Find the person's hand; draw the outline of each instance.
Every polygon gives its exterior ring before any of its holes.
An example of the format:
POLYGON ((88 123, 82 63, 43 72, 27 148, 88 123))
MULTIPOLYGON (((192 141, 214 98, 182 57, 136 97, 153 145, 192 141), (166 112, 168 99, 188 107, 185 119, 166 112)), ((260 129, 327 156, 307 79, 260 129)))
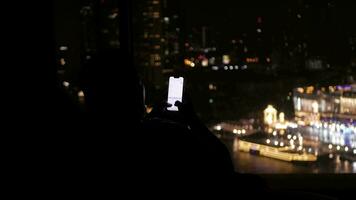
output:
POLYGON ((185 121, 190 122, 197 119, 197 116, 193 105, 189 95, 186 93, 185 92, 183 102, 177 101, 175 102, 175 106, 177 106, 179 111, 178 111, 182 117, 185 121))
POLYGON ((153 117, 164 117, 168 111, 167 108, 172 106, 171 104, 165 101, 162 101, 158 103, 154 105, 153 104, 153 108, 150 114, 149 115, 153 117))
MULTIPOLYGON (((174 105, 178 107, 178 111, 169 111, 168 108, 172 106, 172 105, 167 102, 166 98, 164 98, 153 106, 153 108, 152 112, 148 115, 149 117, 166 119, 190 125, 195 123, 199 119, 198 118, 193 107, 193 105, 189 95, 186 93, 184 93, 182 102, 178 101, 176 101, 174 105)), ((166 96, 165 94, 164 97, 166 96)))

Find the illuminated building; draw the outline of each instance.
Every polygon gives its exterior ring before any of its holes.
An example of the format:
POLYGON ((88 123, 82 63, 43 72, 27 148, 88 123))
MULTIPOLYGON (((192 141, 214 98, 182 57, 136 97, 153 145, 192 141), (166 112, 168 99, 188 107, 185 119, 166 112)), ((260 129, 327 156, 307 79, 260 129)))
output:
POLYGON ((313 58, 311 59, 307 59, 305 65, 306 69, 311 70, 322 70, 324 68, 324 64, 322 60, 320 59, 313 58))
POLYGON ((119 20, 119 1, 117 0, 104 0, 106 1, 101 1, 101 2, 97 7, 97 19, 98 17, 100 22, 99 27, 99 31, 100 31, 98 40, 98 47, 101 48, 118 48, 120 47, 120 43, 119 36, 120 38, 119 25, 120 27, 119 20))
POLYGON ((264 111, 264 123, 270 126, 276 123, 277 121, 277 111, 272 105, 268 105, 268 106, 264 111))
POLYGON ((316 91, 311 90, 311 87, 303 88, 298 88, 294 90, 294 99, 293 97, 295 113, 296 118, 304 121, 308 123, 322 119, 336 119, 345 120, 356 119, 356 85, 348 85, 346 86, 338 86, 336 87, 330 86, 328 92, 324 92, 320 90, 316 91))
POLYGON ((120 1, 116 0, 94 1, 96 0, 83 0, 81 1, 66 2, 64 1, 55 1, 55 20, 54 25, 56 36, 57 54, 59 67, 58 67, 61 79, 70 80, 74 82, 77 82, 78 75, 96 52, 101 49, 116 49, 120 48, 120 12, 119 8, 120 1))
POLYGON ((120 47, 120 17, 119 0, 107 0, 98 2, 93 0, 81 0, 80 10, 81 24, 82 32, 81 30, 82 38, 82 47, 86 53, 90 54, 90 53, 99 49, 118 48, 120 47))
POLYGON ((340 113, 344 115, 356 115, 356 96, 352 97, 341 97, 340 100, 340 113))
MULTIPOLYGON (((178 68, 182 66, 183 56, 182 57, 183 43, 181 35, 184 31, 181 24, 183 21, 180 12, 180 4, 178 1, 158 0, 139 0, 135 2, 134 15, 134 48, 138 50, 135 53, 135 63, 141 73, 146 84, 153 84, 147 86, 149 87, 158 88, 162 86, 165 80, 167 74, 174 72, 178 68)), ((189 66, 193 66, 195 63, 189 63, 189 66)))
POLYGON ((135 2, 135 9, 136 13, 134 14, 135 18, 134 24, 135 30, 134 29, 135 37, 135 48, 140 49, 135 56, 136 65, 137 65, 143 73, 144 80, 155 85, 160 85, 162 81, 161 73, 163 51, 162 44, 162 40, 164 43, 163 32, 163 26, 162 5, 162 0, 142 0, 135 2))
POLYGON ((163 17, 162 30, 162 38, 163 36, 162 44, 162 48, 163 53, 162 58, 162 64, 163 72, 169 72, 181 68, 181 64, 183 59, 183 55, 182 55, 184 47, 183 40, 183 35, 185 31, 183 27, 183 17, 184 17, 181 13, 180 1, 176 1, 162 0, 162 13, 163 17))
POLYGON ((78 15, 80 8, 80 3, 74 2, 54 1, 54 27, 56 47, 56 53, 57 73, 61 81, 68 81, 72 82, 76 81, 76 76, 78 72, 81 68, 81 44, 82 42, 81 37, 77 37, 81 31, 81 21, 78 15), (64 16, 63 13, 67 13, 64 16))
POLYGON ((285 115, 282 111, 279 115, 279 122, 281 123, 285 123, 285 115))
MULTIPOLYGON (((82 0, 80 1, 54 1, 54 27, 56 47, 57 71, 59 81, 62 87, 65 88, 69 95, 80 100, 84 98, 84 94, 85 84, 86 74, 93 57, 105 51, 118 52, 116 59, 122 64, 130 62, 131 52, 127 49, 131 49, 131 39, 129 36, 131 33, 131 25, 127 19, 131 18, 130 14, 131 10, 131 6, 128 1, 110 0, 104 0, 100 1, 92 0, 82 0), (125 40, 120 39, 125 38, 125 40)), ((114 72, 122 72, 121 65, 111 70, 114 72)))
POLYGON ((223 55, 223 64, 230 64, 231 60, 230 61, 230 56, 228 55, 223 55))

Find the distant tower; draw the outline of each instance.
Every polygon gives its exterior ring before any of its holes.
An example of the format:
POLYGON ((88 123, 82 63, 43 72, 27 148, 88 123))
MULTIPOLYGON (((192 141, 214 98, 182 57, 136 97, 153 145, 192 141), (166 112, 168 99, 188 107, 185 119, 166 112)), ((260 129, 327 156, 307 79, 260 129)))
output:
POLYGON ((95 0, 83 0, 80 11, 81 19, 82 30, 83 40, 83 50, 88 54, 100 49, 116 49, 120 48, 120 16, 119 1, 117 0, 93 1, 95 0))
POLYGON ((137 50, 136 59, 136 64, 143 73, 144 78, 146 82, 151 83, 156 87, 160 85, 162 81, 161 73, 162 61, 162 42, 164 42, 162 36, 162 25, 163 21, 162 10, 162 0, 139 0, 136 5, 135 22, 135 33, 136 41, 135 46, 137 50))
POLYGON ((272 105, 268 105, 268 106, 264 111, 264 123, 267 125, 271 126, 277 122, 277 111, 272 105))
POLYGON ((135 5, 134 33, 135 59, 135 63, 139 70, 147 86, 156 90, 162 88, 167 79, 167 74, 172 73, 181 66, 183 61, 182 57, 183 41, 181 35, 183 31, 181 25, 182 19, 181 19, 179 2, 166 0, 137 0, 135 5))

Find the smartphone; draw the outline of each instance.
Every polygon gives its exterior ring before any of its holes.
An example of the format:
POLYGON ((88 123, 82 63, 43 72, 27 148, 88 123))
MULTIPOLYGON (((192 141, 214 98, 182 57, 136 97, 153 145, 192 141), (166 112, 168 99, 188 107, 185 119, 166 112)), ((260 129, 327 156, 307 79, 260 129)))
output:
POLYGON ((173 106, 167 108, 167 110, 172 111, 178 111, 178 107, 177 107, 174 105, 176 101, 178 101, 182 102, 183 91, 184 79, 183 77, 176 78, 172 77, 170 77, 169 80, 168 97, 167 102, 173 106))

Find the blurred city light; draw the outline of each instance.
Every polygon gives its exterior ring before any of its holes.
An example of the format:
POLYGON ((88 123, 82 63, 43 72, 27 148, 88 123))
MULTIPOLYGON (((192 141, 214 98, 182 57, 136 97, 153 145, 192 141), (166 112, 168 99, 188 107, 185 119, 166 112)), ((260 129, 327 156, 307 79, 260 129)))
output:
POLYGON ((231 60, 229 55, 223 55, 223 64, 230 64, 231 60))
POLYGON ((60 46, 59 49, 61 51, 67 51, 68 49, 68 47, 66 46, 60 46))
POLYGON ((66 62, 64 58, 61 58, 60 61, 60 65, 64 66, 65 64, 66 66, 66 62))
POLYGON ((70 83, 66 81, 63 81, 62 85, 67 88, 70 86, 70 83))
POLYGON ((78 93, 78 97, 84 97, 85 96, 83 91, 79 91, 78 93))
POLYGON ((220 69, 219 68, 218 66, 212 66, 212 70, 216 71, 220 69))

